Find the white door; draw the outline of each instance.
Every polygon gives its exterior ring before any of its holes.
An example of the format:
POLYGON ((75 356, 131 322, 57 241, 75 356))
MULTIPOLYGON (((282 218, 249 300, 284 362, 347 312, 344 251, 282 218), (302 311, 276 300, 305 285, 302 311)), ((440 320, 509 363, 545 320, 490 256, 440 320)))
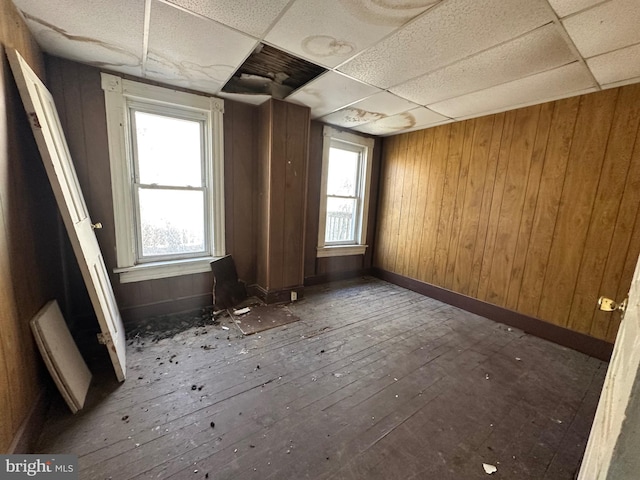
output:
POLYGON ((50 182, 94 309, 102 331, 99 340, 107 346, 118 380, 123 382, 126 374, 125 345, 125 338, 123 325, 106 269, 80 187, 64 134, 53 99, 49 91, 17 51, 7 48, 7 54, 50 182))
POLYGON ((638 470, 640 463, 640 416, 638 412, 640 396, 640 259, 634 274, 622 320, 587 445, 578 480, 635 480, 640 478, 638 470))

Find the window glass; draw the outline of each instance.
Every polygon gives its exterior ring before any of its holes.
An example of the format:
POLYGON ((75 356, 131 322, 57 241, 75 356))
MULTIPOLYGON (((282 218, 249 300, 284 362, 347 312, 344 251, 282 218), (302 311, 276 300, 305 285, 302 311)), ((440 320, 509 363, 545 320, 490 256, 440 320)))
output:
POLYGON ((327 184, 327 195, 348 196, 355 197, 357 194, 359 163, 360 154, 357 152, 331 147, 329 154, 329 162, 327 184))
POLYGON ((134 115, 138 176, 140 183, 149 185, 153 184, 179 186, 202 186, 202 122, 184 119, 138 111, 134 111, 134 115))
POLYGON ((200 190, 173 190, 140 188, 138 192, 140 212, 141 246, 142 256, 163 256, 202 252, 206 250, 205 243, 204 192, 200 190))
POLYGON ((354 228, 355 224, 356 206, 357 199, 345 198, 327 197, 327 209, 325 233, 325 239, 326 243, 335 242, 355 242, 354 228))

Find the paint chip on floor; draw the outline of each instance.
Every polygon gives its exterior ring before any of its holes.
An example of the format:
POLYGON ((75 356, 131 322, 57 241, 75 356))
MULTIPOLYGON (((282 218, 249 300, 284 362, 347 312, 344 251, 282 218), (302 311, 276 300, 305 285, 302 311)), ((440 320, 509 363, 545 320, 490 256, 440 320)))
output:
POLYGON ((494 473, 497 472, 497 468, 493 465, 484 463, 482 463, 485 473, 489 474, 489 475, 494 473))

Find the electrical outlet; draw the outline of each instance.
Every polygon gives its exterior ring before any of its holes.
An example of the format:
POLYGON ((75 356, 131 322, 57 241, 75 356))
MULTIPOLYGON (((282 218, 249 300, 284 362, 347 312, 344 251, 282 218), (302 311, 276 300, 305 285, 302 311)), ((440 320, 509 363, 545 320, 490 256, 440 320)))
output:
POLYGON ((291 301, 293 302, 296 301, 298 297, 297 296, 297 292, 295 291, 291 291, 290 293, 291 297, 291 301))

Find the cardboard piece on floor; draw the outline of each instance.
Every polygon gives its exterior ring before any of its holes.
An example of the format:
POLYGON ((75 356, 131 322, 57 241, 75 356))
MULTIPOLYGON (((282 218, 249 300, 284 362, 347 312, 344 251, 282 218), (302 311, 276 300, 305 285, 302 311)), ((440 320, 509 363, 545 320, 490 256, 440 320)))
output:
POLYGON ((31 321, 31 327, 38 346, 47 367, 57 386, 71 411, 75 413, 83 407, 91 380, 92 376, 70 333, 56 301, 52 300, 45 305, 31 321))
POLYGON ((228 255, 211 263, 211 267, 214 275, 213 296, 214 306, 217 310, 230 308, 245 300, 247 296, 245 285, 238 280, 235 264, 231 255, 228 255))
POLYGON ((284 305, 257 305, 251 307, 248 313, 237 316, 233 315, 231 316, 234 322, 244 335, 249 335, 280 326, 298 321, 300 318, 295 315, 284 305))

